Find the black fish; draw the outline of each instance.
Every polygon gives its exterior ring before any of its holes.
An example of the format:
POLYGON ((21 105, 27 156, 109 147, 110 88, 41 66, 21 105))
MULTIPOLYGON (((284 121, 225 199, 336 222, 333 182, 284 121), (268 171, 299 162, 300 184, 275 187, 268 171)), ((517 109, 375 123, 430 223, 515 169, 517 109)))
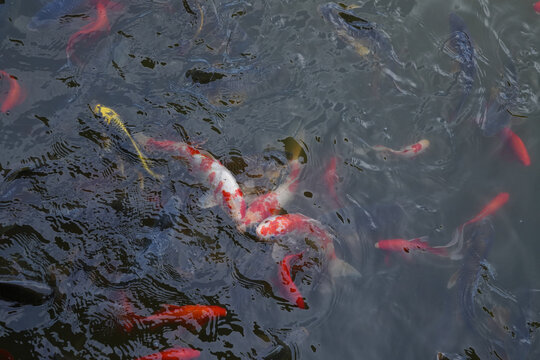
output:
POLYGON ((53 289, 46 284, 34 281, 2 277, 0 280, 0 299, 1 299, 22 304, 36 305, 40 305, 46 302, 53 294, 53 289))

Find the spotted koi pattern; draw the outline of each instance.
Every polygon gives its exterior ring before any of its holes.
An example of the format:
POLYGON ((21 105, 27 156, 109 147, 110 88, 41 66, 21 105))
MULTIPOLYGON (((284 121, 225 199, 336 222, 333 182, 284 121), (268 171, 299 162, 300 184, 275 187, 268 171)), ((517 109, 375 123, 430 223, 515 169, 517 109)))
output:
POLYGON ((429 147, 430 143, 428 139, 423 139, 415 143, 405 147, 399 150, 395 150, 381 145, 376 145, 371 148, 376 151, 380 151, 389 152, 396 155, 407 158, 412 158, 422 153, 429 147))

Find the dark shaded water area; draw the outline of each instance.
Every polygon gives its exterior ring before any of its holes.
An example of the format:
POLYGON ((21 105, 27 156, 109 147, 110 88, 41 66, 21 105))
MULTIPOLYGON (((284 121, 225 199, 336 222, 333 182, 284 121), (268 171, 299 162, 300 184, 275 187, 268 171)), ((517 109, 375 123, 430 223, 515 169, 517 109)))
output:
MULTIPOLYGON (((123 1, 78 1, 72 8, 59 0, 54 14, 38 15, 47 2, 0 0, 0 100, 5 105, 15 81, 21 89, 11 108, 0 113, 0 347, 19 359, 133 359, 175 347, 198 349, 201 359, 431 359, 453 359, 539 359, 540 314, 539 175, 540 133, 538 101, 540 70, 538 42, 540 17, 528 2, 490 1, 369 1, 328 5, 321 1, 123 1), (302 310, 280 292, 278 265, 284 254, 283 246, 258 239, 253 228, 242 234, 223 208, 202 206, 208 187, 179 160, 166 153, 142 149, 156 178, 147 173, 127 135, 94 115, 92 109, 98 103, 116 110, 131 134, 189 143, 210 153, 233 173, 248 199, 276 188, 290 172, 287 159, 301 147, 300 185, 282 212, 303 214, 321 222, 333 235, 337 255, 361 273, 361 277, 331 276, 324 255, 292 267, 293 278, 308 306, 302 310), (162 304, 223 306, 228 313, 194 331, 177 325, 143 329, 128 333, 121 327, 127 298, 140 315, 154 314, 162 304), (459 250, 450 257, 423 251, 387 251, 374 247, 382 239, 425 237, 431 246, 448 245, 460 227, 502 191, 511 194, 507 203, 492 215, 464 227, 459 250), (521 138, 530 155, 531 166, 522 165, 502 134, 507 127, 521 138), (398 150, 425 138, 430 145, 416 158, 374 149, 375 144, 398 150), (104 4, 109 26, 88 30, 100 15, 99 6, 104 4), (335 184, 328 186, 328 165, 336 158, 335 184)), ((308 250, 310 242, 294 244, 292 251, 308 250)))

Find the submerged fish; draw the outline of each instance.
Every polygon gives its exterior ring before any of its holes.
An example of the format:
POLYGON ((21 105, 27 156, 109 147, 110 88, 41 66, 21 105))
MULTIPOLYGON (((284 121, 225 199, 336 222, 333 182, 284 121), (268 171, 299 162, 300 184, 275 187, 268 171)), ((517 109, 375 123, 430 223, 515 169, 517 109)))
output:
POLYGON ((291 271, 291 262, 297 259, 302 259, 302 253, 298 254, 294 254, 286 255, 280 263, 279 266, 279 279, 281 283, 282 288, 282 292, 286 298, 286 299, 295 304, 301 309, 305 309, 306 307, 304 300, 299 290, 295 284, 292 278, 291 271))
POLYGON ((9 89, 5 98, 0 107, 0 112, 6 113, 10 110, 15 106, 18 105, 24 101, 25 97, 24 91, 23 91, 15 77, 1 70, 0 71, 0 79, 7 79, 9 85, 9 89))
POLYGON ((474 80, 476 73, 476 67, 474 59, 475 55, 474 48, 468 31, 464 21, 460 16, 452 12, 449 16, 449 20, 451 35, 447 42, 448 42, 452 51, 452 58, 459 63, 462 87, 462 93, 455 108, 450 120, 454 120, 458 116, 461 109, 467 98, 472 91, 474 80))
POLYGON ((154 328, 160 326, 178 324, 193 331, 197 331, 212 319, 217 317, 226 316, 227 310, 219 306, 195 305, 186 305, 182 306, 165 304, 160 312, 145 317, 134 314, 131 305, 124 299, 124 306, 126 313, 125 320, 123 324, 125 331, 129 332, 135 327, 147 327, 154 328))
POLYGON ((395 150, 381 145, 376 145, 372 147, 373 150, 378 151, 389 152, 398 156, 406 158, 412 158, 422 153, 429 147, 430 143, 428 139, 423 139, 415 143, 407 146, 399 150, 395 150))
POLYGON ((156 140, 138 133, 137 140, 144 146, 169 152, 185 161, 188 165, 191 171, 205 181, 210 189, 210 195, 213 201, 224 208, 236 224, 240 231, 245 231, 245 225, 242 223, 246 215, 246 205, 243 194, 233 174, 216 159, 210 154, 196 149, 185 143, 166 140, 156 140))
POLYGON ((501 136, 504 142, 506 142, 516 157, 523 165, 528 166, 531 164, 530 156, 525 145, 519 136, 512 131, 508 128, 504 128, 501 132, 501 136))
POLYGON ((278 215, 268 218, 258 225, 256 232, 259 238, 266 241, 288 235, 296 235, 310 238, 318 243, 317 244, 324 252, 329 262, 329 272, 332 277, 341 276, 360 276, 359 272, 346 262, 338 258, 335 252, 334 241, 333 237, 324 227, 320 222, 301 214, 286 214, 284 215, 278 215))
POLYGON ((44 283, 28 280, 23 280, 15 278, 4 277, 0 277, 0 299, 19 303, 21 304, 38 305, 42 304, 52 297, 53 293, 53 289, 44 283))
POLYGON ((286 181, 275 190, 257 197, 248 207, 242 224, 247 227, 251 225, 256 224, 269 217, 278 214, 286 203, 291 199, 298 186, 298 179, 300 172, 300 163, 296 160, 290 161, 291 171, 286 181))
POLYGON ((187 360, 199 357, 200 355, 200 351, 188 348, 174 348, 170 349, 138 358, 135 360, 187 360))
POLYGON ((112 124, 126 135, 133 145, 135 149, 143 167, 149 174, 155 178, 160 179, 162 176, 155 173, 150 169, 145 157, 140 150, 137 144, 131 135, 124 123, 116 112, 112 109, 104 106, 100 104, 96 104, 93 110, 95 115, 103 118, 108 125, 112 124))
POLYGON ((87 0, 52 0, 42 7, 32 18, 26 27, 30 30, 35 31, 40 28, 59 21, 61 17, 69 14, 75 10, 83 4, 87 0))
POLYGON ((448 256, 448 251, 446 247, 434 247, 430 246, 427 242, 427 237, 421 237, 408 240, 404 239, 392 239, 382 240, 375 243, 375 247, 382 250, 395 251, 403 251, 407 253, 414 250, 425 251, 436 255, 443 256, 448 256))
POLYGON ((491 215, 500 209, 509 199, 509 193, 504 192, 497 194, 497 196, 490 201, 478 214, 471 219, 466 222, 461 226, 462 228, 467 225, 477 222, 491 215))
POLYGON ((347 6, 331 2, 319 6, 319 10, 324 20, 333 25, 341 38, 355 49, 358 54, 362 56, 373 54, 380 58, 389 58, 398 63, 398 61, 390 42, 389 37, 374 24, 357 16, 351 12, 347 6))

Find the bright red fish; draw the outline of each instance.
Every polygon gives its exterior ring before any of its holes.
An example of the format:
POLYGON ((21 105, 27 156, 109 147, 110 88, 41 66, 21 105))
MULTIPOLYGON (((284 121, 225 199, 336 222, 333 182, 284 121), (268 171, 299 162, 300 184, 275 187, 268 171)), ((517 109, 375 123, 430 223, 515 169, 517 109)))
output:
POLYGON ((462 228, 466 225, 471 224, 477 222, 494 213, 502 207, 509 199, 509 193, 504 192, 500 193, 487 204, 475 217, 468 221, 464 223, 461 227, 462 228))
POLYGON ((537 13, 540 13, 540 1, 537 2, 533 5, 534 9, 537 13))
POLYGON ((124 305, 126 313, 126 321, 123 322, 124 329, 128 332, 132 330, 134 326, 147 327, 153 328, 164 325, 178 324, 192 331, 197 331, 210 320, 217 317, 226 316, 227 310, 219 306, 195 305, 186 305, 182 306, 166 304, 162 306, 162 311, 150 316, 145 317, 134 314, 129 303, 125 300, 124 305))
POLYGON ((329 261, 329 271, 332 277, 339 276, 360 276, 359 272, 346 262, 338 258, 335 252, 333 237, 324 227, 320 222, 301 214, 287 214, 283 215, 277 215, 266 219, 257 227, 256 232, 259 238, 266 241, 276 237, 286 236, 293 233, 303 237, 310 237, 318 242, 319 247, 323 250, 329 261))
POLYGON ((24 91, 23 91, 15 77, 12 76, 5 72, 0 70, 0 78, 4 78, 8 80, 9 84, 9 89, 6 97, 0 108, 0 112, 6 113, 15 106, 18 105, 24 101, 25 97, 24 91))
POLYGON ((196 358, 200 356, 200 351, 192 349, 186 348, 174 348, 172 349, 165 350, 161 352, 152 354, 135 359, 138 360, 185 360, 192 359, 196 358))
MULTIPOLYGON (((101 31, 109 31, 110 27, 109 20, 107 14, 107 9, 106 4, 109 2, 105 0, 98 1, 96 5, 97 15, 93 22, 88 24, 83 27, 69 38, 66 49, 67 58, 71 60, 74 50, 75 43, 79 41, 81 37, 89 35, 101 31)), ((79 62, 81 62, 78 59, 74 58, 79 62)))
POLYGON ((505 139, 515 155, 523 165, 528 166, 531 164, 531 161, 527 150, 523 142, 518 135, 516 135, 513 131, 508 128, 504 128, 501 132, 502 135, 505 139))
POLYGON ((279 268, 279 278, 283 287, 283 291, 286 298, 293 303, 295 303, 300 309, 305 309, 306 307, 304 300, 299 290, 292 279, 291 272, 291 261, 302 258, 302 253, 296 254, 286 255, 280 263, 279 268))
POLYGON ((290 161, 291 171, 287 180, 275 190, 257 197, 250 205, 247 210, 243 223, 245 227, 256 224, 269 217, 278 214, 283 207, 292 197, 298 186, 298 179, 300 172, 300 163, 296 160, 290 161))
POLYGON ((393 154, 407 158, 412 158, 422 153, 429 147, 430 143, 428 139, 423 139, 415 143, 405 147, 399 150, 395 150, 381 145, 376 145, 372 147, 373 150, 378 151, 384 151, 393 153, 393 154))
POLYGON ((163 140, 156 140, 139 133, 134 136, 143 146, 148 146, 174 153, 178 157, 185 161, 192 172, 198 175, 206 182, 212 193, 214 201, 228 212, 240 231, 245 231, 245 226, 243 222, 246 215, 246 206, 243 194, 233 174, 216 159, 210 154, 196 149, 186 143, 163 140))
POLYGON ((407 253, 414 250, 419 250, 428 252, 436 255, 443 256, 447 256, 448 252, 446 248, 438 247, 431 247, 427 242, 427 237, 421 237, 408 240, 404 239, 392 239, 382 240, 376 243, 375 242, 375 247, 383 250, 394 251, 403 251, 407 253))

